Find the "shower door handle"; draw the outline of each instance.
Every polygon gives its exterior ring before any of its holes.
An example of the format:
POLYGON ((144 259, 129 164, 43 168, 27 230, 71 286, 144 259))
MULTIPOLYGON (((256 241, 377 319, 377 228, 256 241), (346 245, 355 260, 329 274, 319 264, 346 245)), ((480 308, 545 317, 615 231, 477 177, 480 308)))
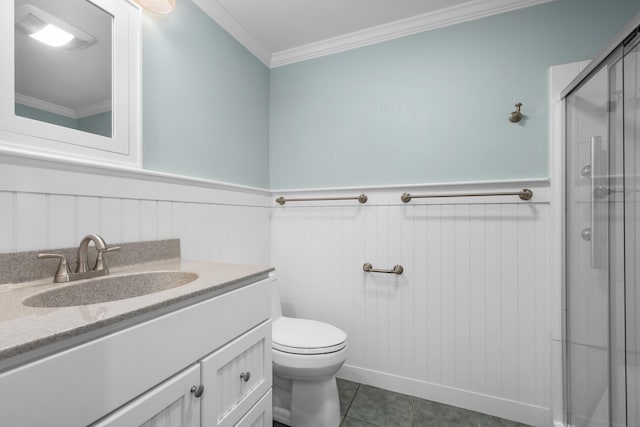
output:
POLYGON ((602 227, 602 219, 607 216, 608 202, 609 201, 605 200, 609 193, 607 187, 608 181, 608 154, 600 136, 594 136, 590 138, 590 152, 591 162, 590 185, 590 263, 591 268, 598 269, 603 268, 603 257, 606 253, 604 245, 606 245, 606 227, 602 227))

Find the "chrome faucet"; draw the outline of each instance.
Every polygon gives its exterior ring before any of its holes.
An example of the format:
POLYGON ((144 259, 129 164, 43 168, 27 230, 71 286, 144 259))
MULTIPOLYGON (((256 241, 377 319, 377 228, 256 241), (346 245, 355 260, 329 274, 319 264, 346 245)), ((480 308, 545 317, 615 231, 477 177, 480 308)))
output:
POLYGON ((81 241, 78 249, 77 258, 77 265, 75 273, 71 271, 67 261, 65 255, 59 254, 46 253, 38 254, 38 259, 55 258, 61 259, 57 271, 54 277, 54 283, 66 282, 83 279, 101 276, 109 274, 109 271, 104 259, 104 253, 121 249, 117 246, 108 247, 102 236, 93 233, 85 236, 81 241), (91 270, 89 269, 88 258, 88 248, 90 242, 93 242, 98 253, 95 264, 91 270))

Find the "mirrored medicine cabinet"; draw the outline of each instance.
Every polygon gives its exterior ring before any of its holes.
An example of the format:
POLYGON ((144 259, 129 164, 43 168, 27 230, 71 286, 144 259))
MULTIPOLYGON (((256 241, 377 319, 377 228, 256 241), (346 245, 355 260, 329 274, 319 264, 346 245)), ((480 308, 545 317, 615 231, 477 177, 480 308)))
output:
POLYGON ((140 85, 139 81, 140 31, 140 8, 130 0, 9 0, 0 2, 0 50, 4 54, 0 65, 0 150, 67 159, 140 167, 140 85))

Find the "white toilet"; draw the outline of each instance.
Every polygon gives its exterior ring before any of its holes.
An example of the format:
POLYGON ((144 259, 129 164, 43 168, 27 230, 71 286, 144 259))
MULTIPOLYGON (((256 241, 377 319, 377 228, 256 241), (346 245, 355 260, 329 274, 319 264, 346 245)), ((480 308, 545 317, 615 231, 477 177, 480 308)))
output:
POLYGON ((335 375, 347 358, 347 334, 338 328, 326 323, 312 320, 283 317, 276 278, 272 282, 272 321, 273 393, 273 420, 294 427, 338 427, 340 423, 340 407, 335 375))

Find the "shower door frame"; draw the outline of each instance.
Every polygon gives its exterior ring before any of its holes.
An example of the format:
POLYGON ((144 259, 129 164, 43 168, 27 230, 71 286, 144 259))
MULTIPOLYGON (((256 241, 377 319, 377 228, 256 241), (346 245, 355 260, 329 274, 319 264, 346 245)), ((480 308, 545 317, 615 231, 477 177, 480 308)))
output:
POLYGON ((564 240, 563 332, 563 373, 565 421, 568 425, 581 425, 588 420, 599 425, 626 425, 626 398, 625 387, 624 362, 619 350, 624 349, 625 325, 624 276, 624 198, 621 191, 623 171, 623 113, 622 102, 617 105, 613 100, 614 95, 619 92, 621 102, 623 71, 623 48, 619 45, 600 63, 564 98, 565 116, 565 157, 564 216, 571 209, 573 225, 579 224, 578 228, 571 230, 565 219, 564 240), (598 137, 591 137, 590 145, 591 155, 589 175, 583 175, 580 167, 587 159, 578 160, 581 145, 586 144, 584 130, 595 131, 598 137), (601 313, 602 317, 596 325, 606 325, 594 335, 591 328, 585 328, 585 313, 601 313), (580 219, 580 202, 587 202, 591 211, 591 220, 580 219), (584 250, 585 244, 586 239, 591 258, 587 263, 583 254, 577 259, 583 259, 577 265, 574 256, 584 250), (604 169, 599 169, 596 155, 602 148, 604 169), (588 240, 577 232, 586 226, 591 232, 588 240), (572 375, 578 373, 577 380, 587 382, 576 389, 572 375), (582 363, 589 359, 588 366, 570 366, 571 362, 582 363), (590 299, 599 288, 602 295, 597 299, 590 299), (599 229, 605 230, 599 237, 595 232, 597 223, 599 229), (580 409, 572 408, 573 402, 581 402, 580 409), (594 118, 593 113, 600 110, 600 106, 607 107, 594 118), (587 193, 588 199, 581 199, 580 191, 587 193), (600 375, 603 382, 590 383, 600 375), (573 389, 580 391, 576 400, 572 393, 573 389), (577 179, 583 184, 567 185, 577 179), (572 415, 579 424, 570 424, 572 415), (566 269, 572 259, 573 269, 566 269), (567 206, 570 191, 572 204, 567 206), (573 256, 568 253, 570 242, 573 256), (569 104, 570 98, 579 104, 569 104), (600 190, 613 190, 603 194, 600 190), (589 182, 585 190, 585 178, 589 182), (571 171, 569 163, 574 163, 571 171), (599 395, 600 386, 603 394, 599 395))
POLYGON ((549 116, 550 190, 551 217, 550 232, 550 258, 550 287, 549 291, 550 309, 550 336, 551 340, 550 383, 551 387, 550 400, 550 417, 554 427, 565 427, 567 421, 566 402, 564 333, 565 327, 564 309, 565 305, 564 295, 565 269, 565 222, 565 148, 566 144, 564 128, 565 124, 565 100, 562 96, 562 91, 589 65, 590 61, 581 61, 572 63, 552 66, 549 71, 549 116))
POLYGON ((566 96, 572 92, 598 68, 606 61, 613 52, 626 42, 640 38, 640 14, 637 14, 620 32, 605 49, 600 52, 594 60, 578 62, 550 67, 549 104, 549 140, 552 220, 550 242, 550 300, 552 317, 550 322, 551 344, 551 421, 555 427, 568 426, 568 393, 565 338, 566 326, 566 303, 565 296, 566 272, 566 247, 565 236, 566 228, 565 199, 566 193, 565 170, 566 135, 565 128, 566 96))

